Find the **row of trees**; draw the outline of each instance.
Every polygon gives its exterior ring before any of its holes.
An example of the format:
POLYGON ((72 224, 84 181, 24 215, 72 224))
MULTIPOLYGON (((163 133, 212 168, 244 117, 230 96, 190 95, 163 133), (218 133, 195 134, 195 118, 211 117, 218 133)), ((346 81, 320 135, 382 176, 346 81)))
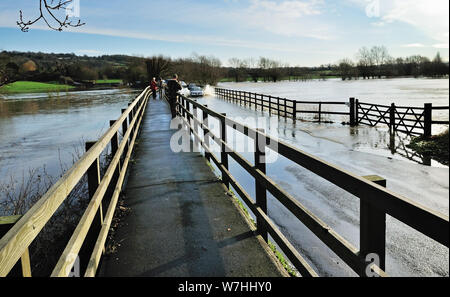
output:
POLYGON ((190 57, 177 59, 161 56, 155 56, 147 58, 142 57, 122 56, 81 57, 71 54, 54 54, 34 53, 0 52, 0 85, 20 80, 43 81, 61 81, 67 83, 92 81, 99 79, 121 79, 127 83, 147 82, 153 77, 168 77, 177 72, 183 80, 205 84, 215 84, 226 75, 220 60, 212 56, 205 56, 194 54, 190 57))
POLYGON ((246 59, 232 58, 228 60, 229 65, 231 66, 228 70, 228 76, 232 78, 237 82, 247 80, 249 77, 252 81, 256 82, 260 80, 267 81, 271 81, 275 82, 279 80, 287 74, 289 66, 278 61, 274 60, 264 57, 260 57, 258 60, 251 58, 246 59))
POLYGON ((419 55, 404 58, 392 58, 384 46, 375 46, 369 49, 365 47, 361 48, 356 55, 356 61, 346 58, 335 64, 323 65, 319 67, 291 67, 278 61, 263 57, 246 59, 232 58, 228 60, 229 67, 223 67, 220 60, 214 57, 194 54, 190 57, 174 59, 165 56, 141 57, 119 55, 92 57, 67 54, 26 53, 14 52, 0 52, 0 85, 20 80, 45 81, 60 81, 66 83, 83 82, 101 79, 121 79, 127 83, 147 82, 153 77, 161 77, 166 78, 175 73, 179 74, 181 79, 190 82, 215 85, 221 78, 230 78, 235 81, 270 81, 275 82, 282 79, 291 78, 302 80, 314 78, 339 77, 343 79, 394 77, 399 76, 414 76, 441 77, 449 74, 449 65, 443 61, 438 52, 433 60, 419 55))
POLYGON ((449 70, 448 63, 444 63, 438 52, 433 60, 423 56, 417 55, 405 58, 394 58, 390 56, 385 46, 375 46, 370 49, 364 47, 359 50, 357 54, 357 61, 355 62, 348 58, 340 60, 337 66, 339 73, 343 80, 362 77, 366 79, 371 78, 392 77, 401 76, 412 76, 417 77, 421 76, 432 77, 441 77, 449 74, 449 70))

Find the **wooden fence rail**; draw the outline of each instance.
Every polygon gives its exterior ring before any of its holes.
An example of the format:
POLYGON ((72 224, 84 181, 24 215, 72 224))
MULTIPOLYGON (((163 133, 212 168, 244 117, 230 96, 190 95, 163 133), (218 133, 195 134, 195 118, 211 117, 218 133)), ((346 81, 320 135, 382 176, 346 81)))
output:
POLYGON ((95 244, 85 271, 85 276, 94 276, 101 257, 123 182, 143 116, 151 91, 147 88, 125 109, 117 120, 110 122, 111 126, 97 142, 86 144, 87 151, 40 199, 26 214, 22 216, 6 234, 0 240, 0 276, 7 276, 17 261, 27 253, 28 248, 58 208, 84 176, 88 175, 90 201, 58 262, 54 268, 51 276, 66 276, 70 274, 79 252, 86 240, 87 235, 91 228, 96 226, 99 231, 93 239, 95 244), (110 146, 112 158, 104 176, 100 180, 99 161, 100 155, 110 146), (112 186, 113 190, 111 197, 105 197, 109 186, 112 186), (102 213, 105 200, 109 202, 106 213, 102 213), (122 138, 120 144, 118 134, 121 128, 122 138))
MULTIPOLYGON (((318 276, 314 270, 286 238, 267 215, 267 206, 265 196, 268 191, 337 255, 360 276, 367 276, 367 271, 385 277, 385 235, 387 214, 395 218, 447 247, 449 246, 449 220, 447 216, 427 208, 411 200, 386 189, 385 181, 376 177, 360 177, 322 160, 250 127, 243 125, 188 98, 180 96, 178 107, 178 113, 183 119, 190 133, 203 148, 208 159, 213 161, 221 172, 223 180, 230 184, 257 218, 257 227, 263 238, 267 238, 266 233, 270 234, 302 276, 318 276), (356 248, 272 180, 265 174, 265 161, 263 156, 266 150, 275 150, 280 155, 318 175, 359 198, 361 203, 360 220, 360 251, 356 248), (259 149, 255 151, 256 163, 252 164, 226 142, 226 128, 220 128, 221 135, 215 135, 208 126, 209 117, 215 118, 221 123, 251 138, 259 149), (257 197, 252 198, 229 171, 228 164, 229 156, 254 178, 257 189, 257 197), (226 151, 220 154, 220 158, 213 153, 209 144, 210 140, 226 151), (366 257, 374 252, 380 257, 378 265, 367 261, 366 257), (198 115, 198 110, 202 110, 202 115, 198 115)), ((219 92, 234 92, 229 90, 223 90, 219 92)), ((256 98, 255 94, 250 94, 252 99, 256 98)), ((232 98, 238 98, 235 93, 232 98)))
POLYGON ((322 115, 341 115, 350 116, 349 112, 326 111, 322 109, 323 106, 336 105, 344 106, 350 104, 347 102, 298 101, 274 96, 253 93, 244 91, 215 88, 215 92, 218 97, 237 104, 257 110, 265 110, 269 111, 269 114, 276 114, 288 118, 296 119, 298 114, 315 114, 318 122, 322 122, 322 115))
POLYGON ((432 136, 432 125, 449 125, 449 121, 441 121, 433 120, 433 110, 449 110, 449 106, 434 106, 428 103, 421 107, 396 106, 393 102, 391 105, 384 105, 360 102, 358 99, 350 98, 348 102, 330 101, 303 101, 293 100, 243 91, 216 88, 215 92, 218 97, 233 103, 250 108, 253 107, 257 110, 268 110, 270 115, 274 113, 284 117, 296 120, 298 114, 313 114, 315 119, 319 122, 323 122, 323 115, 343 115, 349 117, 349 124, 352 126, 360 124, 375 126, 382 124, 387 125, 392 133, 396 132, 400 132, 410 135, 417 136, 422 135, 426 137, 432 136), (348 111, 327 111, 323 110, 323 106, 348 106, 348 111))
POLYGON ((441 121, 433 120, 433 110, 449 110, 449 106, 434 106, 428 102, 422 107, 396 106, 393 102, 390 106, 367 103, 360 102, 356 99, 356 123, 359 124, 359 123, 371 126, 375 126, 379 124, 383 124, 387 125, 392 133, 401 132, 409 135, 429 137, 432 136, 432 125, 449 125, 449 121, 441 121))

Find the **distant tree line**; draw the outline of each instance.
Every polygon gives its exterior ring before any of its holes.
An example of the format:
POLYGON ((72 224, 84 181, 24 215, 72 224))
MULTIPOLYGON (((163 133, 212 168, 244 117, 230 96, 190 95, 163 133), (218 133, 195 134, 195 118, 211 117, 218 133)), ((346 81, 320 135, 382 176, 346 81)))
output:
POLYGON ((278 61, 266 57, 242 59, 232 58, 228 60, 228 66, 224 67, 219 59, 213 56, 207 56, 194 54, 187 58, 174 59, 160 55, 149 57, 142 57, 122 55, 105 55, 96 57, 84 56, 78 56, 74 54, 61 54, 10 52, 4 51, 0 53, 0 86, 9 83, 20 80, 40 81, 44 82, 55 81, 68 84, 80 84, 94 81, 100 79, 120 79, 129 84, 140 85, 146 84, 153 78, 167 78, 176 72, 182 80, 189 82, 196 82, 204 85, 209 84, 214 85, 222 79, 226 78, 237 82, 244 81, 255 81, 276 82, 283 79, 296 80, 306 80, 316 78, 340 77, 344 80, 362 78, 366 79, 387 77, 410 76, 442 77, 449 75, 449 63, 443 61, 439 53, 432 59, 417 55, 404 58, 392 58, 384 46, 375 46, 371 48, 362 47, 358 52, 355 61, 348 58, 343 59, 334 64, 322 65, 318 67, 293 67, 278 61))
POLYGON ((281 79, 300 80, 316 79, 334 77, 340 77, 344 80, 361 78, 365 79, 374 78, 410 76, 417 77, 423 76, 428 77, 441 77, 449 75, 449 63, 443 61, 438 52, 433 60, 419 55, 403 58, 394 58, 390 56, 387 50, 384 46, 375 46, 369 49, 364 47, 359 50, 356 56, 356 61, 346 58, 341 60, 335 64, 322 65, 318 67, 292 67, 270 59, 262 57, 257 60, 253 58, 244 59, 234 58, 229 59, 228 63, 231 67, 228 68, 227 77, 236 82, 245 81, 271 81, 275 82, 281 79))
POLYGON ((357 59, 355 62, 348 58, 340 60, 337 66, 340 76, 343 80, 361 77, 365 79, 374 78, 406 76, 410 76, 417 77, 421 76, 430 77, 441 77, 449 75, 449 65, 443 61, 438 52, 433 60, 423 56, 417 55, 404 58, 394 58, 390 56, 387 50, 384 46, 375 46, 369 49, 365 47, 361 48, 356 55, 357 59))
POLYGON ((83 83, 100 79, 122 79, 125 83, 136 84, 149 82, 152 77, 161 78, 167 78, 176 72, 182 80, 203 84, 216 84, 225 74, 220 60, 212 56, 203 56, 195 54, 188 58, 172 59, 164 56, 142 57, 119 55, 93 57, 85 56, 78 56, 74 54, 59 54, 10 52, 2 51, 0 55, 0 86, 9 83, 20 80, 39 81, 43 82, 56 81, 69 84, 83 83))

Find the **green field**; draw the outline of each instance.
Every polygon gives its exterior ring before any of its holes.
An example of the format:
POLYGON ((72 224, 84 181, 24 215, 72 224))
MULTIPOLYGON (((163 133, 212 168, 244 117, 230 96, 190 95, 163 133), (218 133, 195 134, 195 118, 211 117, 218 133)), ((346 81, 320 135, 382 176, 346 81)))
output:
POLYGON ((96 80, 96 84, 121 84, 123 81, 120 79, 110 79, 106 80, 96 80))
POLYGON ((61 92, 68 91, 74 88, 73 86, 55 83, 45 83, 26 81, 18 81, 13 83, 5 85, 0 88, 0 93, 6 94, 19 93, 36 93, 43 92, 41 93, 54 92, 61 92))

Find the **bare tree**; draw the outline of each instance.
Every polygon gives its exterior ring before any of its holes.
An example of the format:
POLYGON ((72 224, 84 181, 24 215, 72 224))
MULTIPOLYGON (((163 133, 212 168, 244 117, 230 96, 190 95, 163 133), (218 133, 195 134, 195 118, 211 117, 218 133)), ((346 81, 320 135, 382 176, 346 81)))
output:
POLYGON ((169 74, 171 59, 167 57, 161 55, 159 56, 154 56, 146 60, 147 74, 148 72, 149 79, 152 79, 154 76, 157 80, 158 79, 163 76, 165 76, 169 74))
POLYGON ((230 73, 234 78, 236 83, 244 79, 245 75, 245 71, 244 70, 247 66, 247 65, 246 61, 235 57, 228 59, 228 62, 232 68, 230 69, 230 73))
POLYGON ((354 65, 353 61, 347 58, 343 58, 345 59, 340 60, 338 65, 340 72, 342 80, 346 80, 347 79, 351 80, 352 76, 354 76, 355 75, 354 70, 354 65))
POLYGON ((20 20, 16 22, 20 28, 22 32, 29 32, 30 26, 42 20, 46 23, 48 27, 56 31, 61 31, 65 28, 72 27, 79 27, 84 25, 86 23, 82 23, 79 18, 77 22, 73 22, 69 18, 69 14, 66 13, 64 17, 57 15, 59 11, 63 10, 66 12, 73 4, 73 0, 39 0, 39 16, 32 20, 24 21, 24 18, 22 10, 20 10, 20 20))

